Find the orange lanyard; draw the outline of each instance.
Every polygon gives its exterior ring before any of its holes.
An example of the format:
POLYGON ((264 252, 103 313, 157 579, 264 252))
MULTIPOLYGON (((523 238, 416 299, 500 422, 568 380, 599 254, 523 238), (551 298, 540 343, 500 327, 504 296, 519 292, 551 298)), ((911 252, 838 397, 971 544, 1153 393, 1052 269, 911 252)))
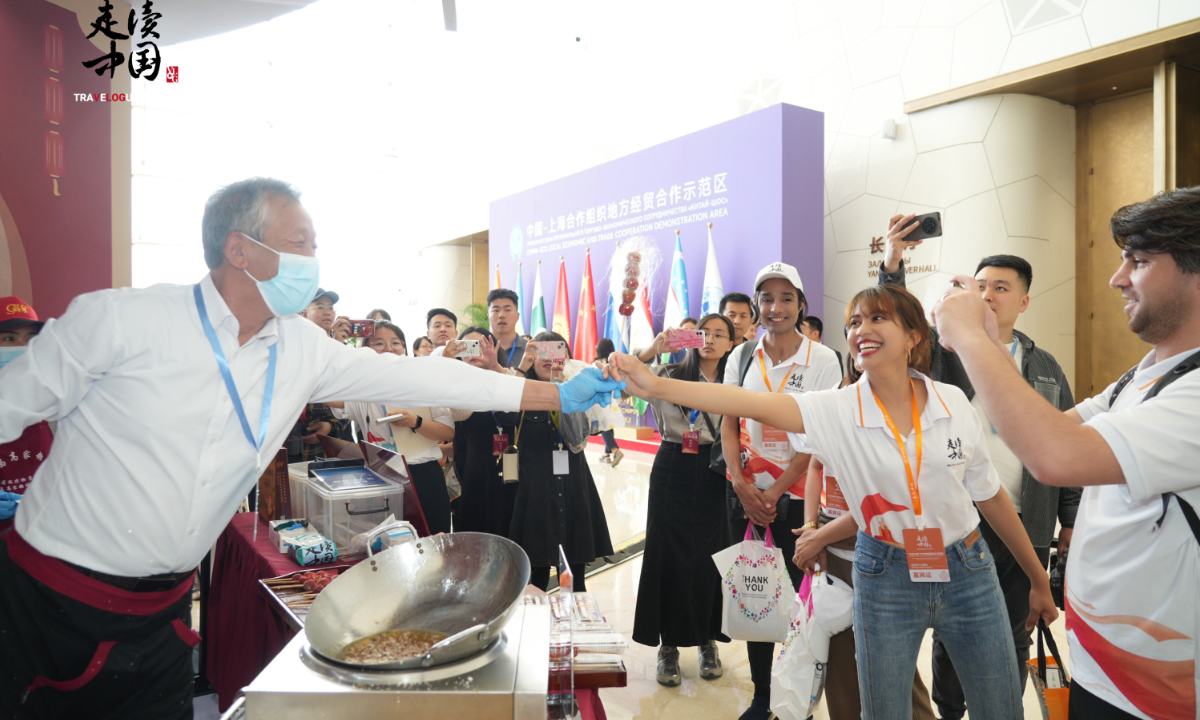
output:
POLYGON ((763 355, 763 351, 760 347, 757 351, 760 369, 765 383, 769 392, 781 392, 797 363, 792 364, 777 390, 773 390, 770 383, 765 366, 765 361, 763 355))
POLYGON ((888 427, 895 437, 898 449, 903 460, 907 476, 908 486, 919 531, 925 528, 917 481, 920 472, 922 460, 922 432, 914 385, 910 377, 910 386, 913 390, 912 403, 913 423, 916 435, 917 472, 915 476, 911 466, 904 441, 886 409, 872 390, 872 395, 883 414, 888 427))

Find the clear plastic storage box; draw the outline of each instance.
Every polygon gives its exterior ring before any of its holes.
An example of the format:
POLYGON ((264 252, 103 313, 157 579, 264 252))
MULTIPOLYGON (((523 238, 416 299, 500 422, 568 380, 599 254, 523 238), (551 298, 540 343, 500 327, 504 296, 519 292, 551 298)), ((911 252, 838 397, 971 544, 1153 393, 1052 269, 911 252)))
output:
POLYGON ((403 487, 363 467, 359 466, 314 470, 312 475, 305 478, 305 503, 310 524, 314 529, 337 544, 340 553, 347 552, 354 536, 369 531, 390 516, 403 517, 403 487))

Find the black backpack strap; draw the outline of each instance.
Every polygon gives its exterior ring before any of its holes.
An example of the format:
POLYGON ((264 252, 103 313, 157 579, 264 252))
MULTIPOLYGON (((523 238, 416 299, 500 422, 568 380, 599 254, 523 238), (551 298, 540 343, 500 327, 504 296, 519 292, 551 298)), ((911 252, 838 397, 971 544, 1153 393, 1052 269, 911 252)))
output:
POLYGON ((1109 398, 1109 408, 1111 408, 1122 391, 1133 378, 1137 369, 1137 365, 1125 373, 1117 382, 1109 398))
POLYGON ((1163 510, 1156 524, 1160 529, 1168 510, 1171 498, 1175 498, 1178 502, 1182 511, 1197 542, 1200 542, 1200 518, 1193 507, 1185 500, 1174 493, 1169 492, 1162 494, 1163 510))
POLYGON ((739 380, 738 385, 744 388, 744 380, 753 361, 754 355, 758 345, 758 339, 747 345, 746 350, 740 359, 739 364, 739 380))
MULTIPOLYGON (((1143 401, 1144 402, 1156 396, 1168 385, 1192 371, 1200 367, 1200 351, 1187 358, 1170 372, 1159 379, 1147 394, 1143 401)), ((1168 492, 1162 494, 1163 510, 1156 524, 1160 529, 1168 510, 1171 498, 1175 498, 1178 502, 1183 513, 1196 540, 1200 543, 1200 517, 1189 503, 1174 493, 1168 492)), ((1113 401, 1132 376, 1133 369, 1122 378, 1114 390, 1112 397, 1113 401)))

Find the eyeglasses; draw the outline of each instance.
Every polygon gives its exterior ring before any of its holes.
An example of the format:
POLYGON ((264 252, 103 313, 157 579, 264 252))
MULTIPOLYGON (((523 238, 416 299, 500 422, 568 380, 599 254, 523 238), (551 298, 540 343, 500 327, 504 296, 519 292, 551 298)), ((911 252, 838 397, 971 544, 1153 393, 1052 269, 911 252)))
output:
POLYGON ((703 330, 701 331, 706 339, 711 339, 715 340, 728 339, 729 337, 728 335, 722 332, 718 331, 703 330))
POLYGON ((330 304, 320 303, 315 303, 308 306, 312 309, 320 311, 334 311, 334 306, 330 304))

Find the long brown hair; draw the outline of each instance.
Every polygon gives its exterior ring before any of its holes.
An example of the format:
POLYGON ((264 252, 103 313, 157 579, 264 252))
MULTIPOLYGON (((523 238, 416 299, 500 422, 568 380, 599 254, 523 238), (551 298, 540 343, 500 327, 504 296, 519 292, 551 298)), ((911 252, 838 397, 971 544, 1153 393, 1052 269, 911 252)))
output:
POLYGON ((892 319, 906 331, 912 331, 917 334, 918 340, 909 357, 908 366, 924 374, 929 375, 931 351, 930 328, 919 300, 903 287, 889 284, 867 288, 855 295, 846 308, 845 321, 848 326, 856 308, 861 308, 860 314, 879 312, 892 319))

